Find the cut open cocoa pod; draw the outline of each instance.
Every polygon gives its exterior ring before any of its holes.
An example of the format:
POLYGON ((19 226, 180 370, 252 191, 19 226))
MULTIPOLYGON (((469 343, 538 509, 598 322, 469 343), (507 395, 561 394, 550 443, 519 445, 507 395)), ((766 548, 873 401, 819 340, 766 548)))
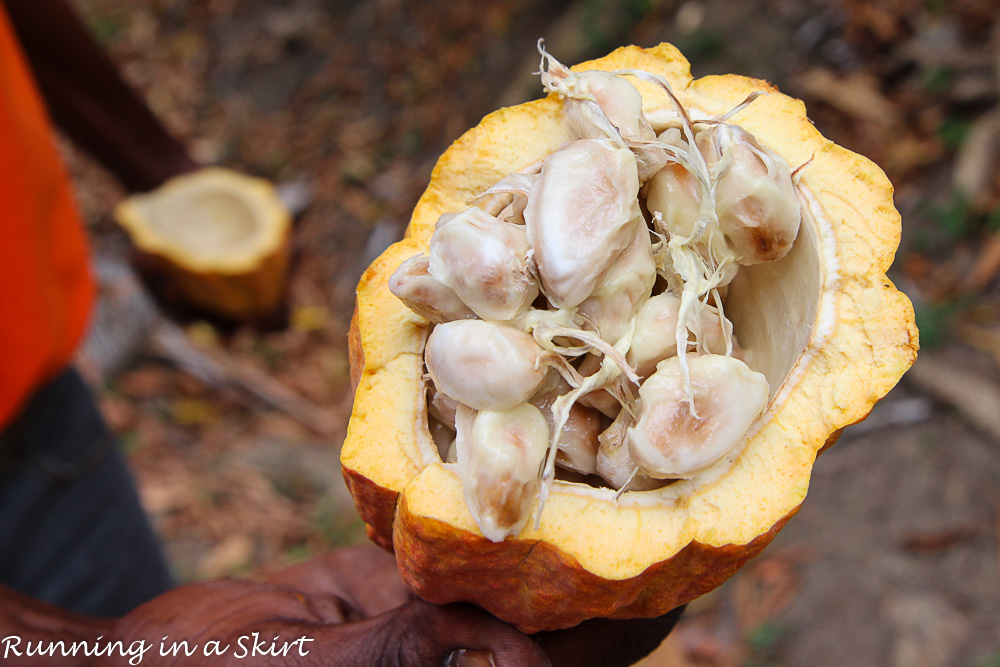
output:
MULTIPOLYGON (((901 236, 890 183, 877 165, 826 140, 808 120, 804 105, 765 82, 731 74, 692 80, 688 63, 673 46, 627 47, 569 70, 542 53, 546 99, 493 112, 443 154, 413 215, 404 240, 392 246, 363 274, 350 334, 355 403, 341 459, 343 472, 372 540, 395 551, 403 580, 430 602, 471 601, 527 632, 569 627, 591 617, 628 618, 660 615, 715 588, 765 547, 804 501, 815 457, 847 426, 863 419, 914 362, 918 343, 911 304, 885 276, 901 236), (407 259, 433 252, 432 236, 468 206, 481 206, 486 224, 524 226, 530 249, 519 253, 518 269, 535 279, 540 296, 489 327, 511 327, 534 337, 541 382, 503 394, 505 400, 469 408, 457 381, 436 386, 425 365, 425 345, 435 327, 447 326, 416 313, 390 290, 390 278, 407 259), (534 391, 550 398, 532 401, 548 409, 551 447, 530 485, 522 458, 510 482, 533 490, 504 533, 491 523, 488 538, 475 506, 497 489, 476 489, 461 458, 449 460, 449 432, 466 448, 475 410, 506 412, 534 391), (561 468, 555 454, 574 440, 562 435, 573 406, 584 406, 578 434, 602 431, 598 447, 575 450, 615 465, 615 475, 601 478, 588 463, 561 468), (567 217, 559 210, 588 198, 610 228, 573 228, 587 213, 567 217), (673 428, 710 431, 711 450, 692 462, 673 442, 697 449, 697 437, 673 438, 673 428), (455 423, 427 403, 438 391, 460 404, 455 423), (643 305, 660 294, 674 295, 663 315, 637 317, 643 305), (557 168, 595 180, 592 188, 563 183, 551 173, 557 168), (631 342, 643 338, 642 374, 629 365, 631 342), (663 321, 663 346, 635 328, 663 321), (623 80, 641 95, 641 118, 635 95, 614 107, 623 80), (732 400, 758 401, 728 414, 724 403, 732 400), (737 392, 726 383, 727 372, 748 388, 737 392), (582 74, 593 70, 616 73, 616 80, 582 74), (726 417, 737 414, 741 425, 734 430, 726 417)), ((453 376, 485 385, 513 371, 494 359, 481 367, 460 353, 452 363, 439 352, 434 364, 470 364, 453 376)), ((449 304, 457 294, 443 283, 425 292, 449 304)), ((523 449, 522 439, 505 430, 504 437, 523 449)))
POLYGON ((194 307, 227 320, 238 322, 260 320, 274 313, 285 298, 290 249, 291 214, 281 201, 272 183, 223 168, 207 168, 172 178, 154 191, 129 197, 115 209, 114 218, 128 233, 139 255, 137 265, 153 282, 162 283, 179 299, 194 307))

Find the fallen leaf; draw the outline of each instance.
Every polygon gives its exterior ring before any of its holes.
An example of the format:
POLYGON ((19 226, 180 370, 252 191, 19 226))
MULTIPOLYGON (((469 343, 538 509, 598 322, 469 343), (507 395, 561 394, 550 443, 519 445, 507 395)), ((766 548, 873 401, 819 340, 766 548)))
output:
POLYGON ((903 548, 909 551, 926 554, 931 554, 941 552, 978 536, 984 531, 977 525, 960 525, 939 530, 918 532, 912 532, 903 537, 902 543, 903 548))
POLYGON ((245 567, 251 560, 253 554, 254 544, 248 535, 239 534, 230 536, 207 552, 199 561, 196 570, 196 577, 206 579, 235 574, 245 567))
POLYGON ((213 421, 218 417, 218 413, 212 404, 206 401, 191 399, 179 399, 172 402, 170 408, 171 417, 180 425, 189 426, 206 424, 213 421))
POLYGON ((863 72, 855 72, 841 77, 826 69, 813 68, 800 75, 798 83, 808 96, 826 103, 853 118, 887 126, 899 125, 901 113, 897 106, 880 91, 878 78, 863 72))
POLYGON ((973 122, 956 156, 952 179, 954 187, 974 204, 982 204, 989 193, 996 167, 1000 142, 1000 111, 995 110, 980 117, 973 122))
POLYGON ((1000 389, 991 381, 947 361, 936 352, 923 351, 908 373, 907 378, 931 396, 952 406, 973 425, 989 434, 996 440, 1000 440, 1000 389))
POLYGON ((771 622, 792 603, 800 588, 800 579, 799 568, 813 558, 812 552, 806 548, 790 547, 766 557, 758 559, 738 574, 734 583, 734 603, 740 627, 745 634, 751 630, 771 622))
POLYGON ((962 287, 965 291, 973 292, 981 290, 994 280, 1000 271, 1000 234, 994 233, 981 247, 972 266, 961 283, 962 287))

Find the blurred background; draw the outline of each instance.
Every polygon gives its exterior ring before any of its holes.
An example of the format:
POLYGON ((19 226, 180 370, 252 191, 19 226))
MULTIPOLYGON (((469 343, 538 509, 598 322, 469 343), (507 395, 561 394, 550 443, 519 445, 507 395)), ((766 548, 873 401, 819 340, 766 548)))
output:
POLYGON ((151 514, 181 580, 266 572, 340 545, 366 540, 339 474, 338 454, 351 406, 346 340, 356 282, 367 263, 399 236, 440 152, 494 108, 538 97, 536 38, 545 36, 549 50, 567 64, 603 54, 619 45, 673 42, 691 59, 694 76, 731 72, 762 78, 805 100, 812 120, 831 139, 876 161, 894 181, 904 236, 891 276, 915 303, 923 350, 916 366, 876 409, 818 461, 807 502, 769 549, 721 589, 692 604, 681 626, 646 664, 683 666, 850 665, 1000 667, 1000 164, 1000 2, 993 0, 779 0, 767 1, 577 0, 445 1, 224 0, 75 0, 77 8, 130 80, 201 161, 228 166, 281 183, 301 213, 296 223, 287 313, 262 328, 225 328, 188 316, 177 329, 129 304, 133 286, 114 269, 129 248, 108 213, 123 195, 108 175, 65 144, 102 272, 103 301, 85 363, 100 355, 101 408, 125 447, 151 514))

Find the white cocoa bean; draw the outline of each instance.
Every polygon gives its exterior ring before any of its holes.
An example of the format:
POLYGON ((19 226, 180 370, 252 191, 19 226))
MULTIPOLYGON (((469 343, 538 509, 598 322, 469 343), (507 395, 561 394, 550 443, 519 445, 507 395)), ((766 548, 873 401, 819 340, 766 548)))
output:
POLYGON ((452 289, 441 283, 428 273, 429 259, 426 255, 417 255, 403 262, 390 277, 388 285, 390 291, 414 312, 435 323, 441 323, 459 319, 474 318, 475 314, 465 304, 452 289))
POLYGON ((734 448, 766 406, 768 398, 768 384, 763 375, 753 371, 740 360, 720 355, 704 355, 687 358, 696 416, 692 411, 678 356, 660 362, 655 373, 644 382, 639 390, 641 408, 638 422, 627 434, 629 454, 642 471, 655 478, 689 478, 720 460, 734 448))
POLYGON ((523 227, 501 221, 478 208, 472 207, 459 213, 442 216, 438 223, 430 241, 429 273, 441 283, 451 288, 472 311, 481 318, 502 321, 511 319, 527 310, 538 294, 538 286, 529 266, 529 247, 523 227))
POLYGON ((505 325, 479 320, 458 320, 436 326, 429 336, 425 350, 425 363, 437 390, 458 401, 479 410, 508 410, 525 401, 535 392, 544 379, 548 369, 544 366, 545 352, 530 335, 505 325))
POLYGON ((481 532, 494 543, 520 532, 529 517, 531 506, 538 492, 540 466, 547 450, 549 431, 545 419, 537 408, 525 403, 503 412, 483 411, 476 413, 463 404, 458 411, 458 431, 456 441, 457 466, 467 504, 481 532))
POLYGON ((530 193, 524 215, 529 244, 533 250, 544 293, 555 308, 568 308, 578 305, 591 294, 603 274, 618 255, 635 237, 635 226, 641 219, 637 198, 639 186, 635 158, 628 149, 615 147, 610 141, 587 139, 571 142, 545 159, 539 178, 530 193))

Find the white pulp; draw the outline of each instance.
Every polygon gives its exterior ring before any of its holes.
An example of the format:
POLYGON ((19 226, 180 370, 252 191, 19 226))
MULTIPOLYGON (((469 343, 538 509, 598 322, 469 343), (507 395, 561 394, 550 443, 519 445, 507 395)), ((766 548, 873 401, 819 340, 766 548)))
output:
POLYGON ((768 398, 768 385, 763 375, 751 370, 742 361, 726 356, 712 354, 688 358, 691 385, 698 417, 692 414, 678 356, 660 362, 655 373, 648 378, 639 389, 641 408, 638 423, 627 431, 629 454, 642 471, 655 478, 689 478, 720 460, 734 448, 766 406, 768 398))
POLYGON ((437 390, 452 398, 478 410, 502 411, 510 409, 527 400, 538 389, 548 370, 542 366, 545 352, 530 335, 502 324, 478 320, 457 320, 436 326, 428 338, 425 350, 425 364, 437 390))
POLYGON ((467 504, 484 536, 494 542, 499 542, 509 536, 518 534, 529 518, 531 506, 537 494, 539 477, 538 470, 546 451, 549 439, 548 426, 540 411, 530 404, 522 404, 510 410, 501 412, 483 411, 476 413, 466 406, 459 407, 456 446, 457 464, 467 504))

